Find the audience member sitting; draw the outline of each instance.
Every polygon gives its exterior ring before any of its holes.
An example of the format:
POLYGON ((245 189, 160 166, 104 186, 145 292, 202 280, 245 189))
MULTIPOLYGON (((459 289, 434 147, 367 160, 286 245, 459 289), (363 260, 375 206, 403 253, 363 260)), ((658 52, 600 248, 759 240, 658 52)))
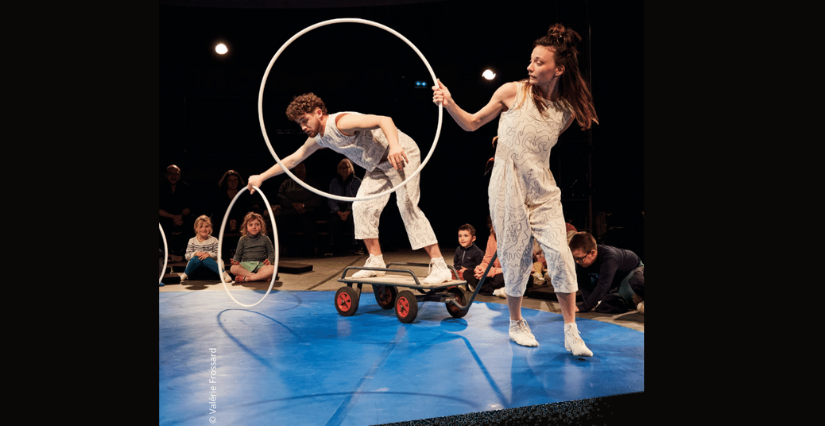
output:
MULTIPOLYGON (((210 213, 211 219, 219 228, 230 204, 240 190, 246 186, 245 182, 239 173, 233 170, 228 170, 223 174, 218 183, 218 187, 215 192, 212 199, 210 213)), ((241 195, 235 203, 227 221, 225 229, 225 233, 240 233, 240 225, 246 213, 253 210, 251 197, 241 195)))
POLYGON ((267 228, 262 216, 254 212, 249 212, 245 217, 241 230, 242 236, 239 240, 235 254, 231 261, 232 265, 230 271, 235 275, 234 286, 244 282, 270 280, 274 272, 274 247, 270 238, 266 235, 267 228))
MULTIPOLYGON (((473 276, 475 268, 483 261, 484 254, 478 246, 474 243, 476 239, 476 230, 471 224, 464 224, 459 227, 458 234, 459 246, 456 250, 453 265, 458 275, 457 279, 468 280, 463 277, 466 271, 469 276, 473 276)), ((468 290, 472 291, 468 285, 468 290)))
POLYGON ((188 262, 184 272, 181 276, 181 283, 187 279, 189 275, 200 269, 206 269, 213 272, 217 276, 222 274, 224 279, 227 283, 232 281, 231 277, 223 270, 222 261, 218 259, 218 239, 212 236, 212 225, 208 216, 202 215, 195 220, 194 228, 196 236, 189 240, 186 252, 185 257, 188 262))
POLYGON ((167 239, 170 262, 178 262, 183 261, 183 255, 186 249, 189 234, 192 224, 191 209, 193 200, 190 186, 185 182, 181 180, 181 169, 174 164, 167 167, 165 175, 166 179, 159 185, 159 220, 167 239))
MULTIPOLYGON (((240 237, 240 226, 246 214, 251 211, 260 212, 263 205, 260 195, 256 193, 252 195, 246 194, 240 196, 235 203, 227 221, 224 231, 224 239, 222 259, 228 259, 240 237)), ((210 216, 215 228, 219 231, 228 207, 239 191, 243 190, 246 184, 240 174, 233 170, 227 170, 219 180, 218 186, 211 201, 210 216)), ((273 209, 281 207, 276 204, 273 209)))
POLYGON ((568 243, 575 261, 579 287, 584 300, 576 306, 576 312, 587 312, 591 310, 603 313, 620 313, 627 312, 629 308, 637 305, 634 301, 634 293, 641 302, 644 292, 644 265, 637 255, 632 251, 605 245, 598 245, 594 237, 589 232, 577 232, 568 243))
MULTIPOLYGON (((354 221, 352 215, 352 202, 340 201, 330 198, 326 200, 330 210, 327 222, 329 240, 325 255, 330 257, 336 252, 341 252, 348 249, 357 244, 354 238, 354 221), (346 239, 344 235, 350 235, 346 239)), ((347 197, 356 197, 361 184, 361 179, 355 176, 354 167, 349 159, 345 158, 337 164, 337 175, 329 184, 329 194, 347 197)))
MULTIPOLYGON (((281 221, 278 226, 279 236, 279 241, 286 241, 287 230, 294 229, 299 229, 303 231, 309 242, 314 255, 318 255, 318 240, 316 222, 320 217, 320 208, 323 201, 321 197, 291 179, 287 179, 280 186, 277 198, 281 209, 280 215, 281 221)), ((299 163, 292 171, 295 176, 302 181, 307 182, 306 177, 307 173, 305 163, 299 163)), ((293 250, 285 244, 281 246, 284 252, 293 250)))

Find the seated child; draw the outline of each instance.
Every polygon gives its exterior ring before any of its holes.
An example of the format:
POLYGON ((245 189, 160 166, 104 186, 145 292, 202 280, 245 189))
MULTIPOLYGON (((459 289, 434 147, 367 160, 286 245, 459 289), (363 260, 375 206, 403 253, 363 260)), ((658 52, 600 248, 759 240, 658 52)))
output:
POLYGON ((230 271, 236 276, 234 285, 251 281, 263 281, 270 280, 274 272, 274 247, 267 233, 266 225, 261 215, 250 211, 245 217, 241 230, 242 236, 239 240, 230 271))
POLYGON ((460 280, 466 270, 473 271, 482 261, 484 254, 474 243, 476 239, 476 230, 471 224, 464 224, 459 227, 458 234, 459 246, 456 250, 453 264, 459 276, 455 278, 460 280))
POLYGON ((188 262, 184 272, 181 276, 181 282, 185 281, 192 273, 199 269, 204 268, 213 272, 216 276, 222 273, 223 277, 226 282, 232 282, 229 276, 217 262, 218 257, 217 254, 219 242, 218 239, 212 236, 212 226, 210 218, 206 215, 202 215, 195 220, 194 228, 196 236, 189 240, 185 254, 185 258, 188 262))

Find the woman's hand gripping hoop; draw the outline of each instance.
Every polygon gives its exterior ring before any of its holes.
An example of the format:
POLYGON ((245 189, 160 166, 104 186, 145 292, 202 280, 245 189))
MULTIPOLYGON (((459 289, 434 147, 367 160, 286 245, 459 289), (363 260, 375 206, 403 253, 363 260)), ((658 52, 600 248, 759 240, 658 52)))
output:
POLYGON ((258 111, 260 124, 264 139, 271 153, 284 172, 296 182, 308 190, 321 196, 340 201, 364 201, 379 198, 393 193, 419 174, 431 157, 437 144, 442 124, 443 114, 443 107, 438 104, 439 112, 437 131, 431 149, 419 168, 400 184, 387 191, 369 196, 359 197, 347 197, 330 194, 312 187, 296 177, 284 165, 272 147, 265 128, 262 109, 262 105, 264 89, 269 73, 280 54, 295 40, 304 34, 316 28, 337 23, 359 23, 378 27, 398 37, 411 47, 420 57, 429 71, 434 83, 438 81, 430 65, 419 49, 401 34, 381 24, 367 20, 355 18, 341 18, 320 22, 304 29, 285 42, 272 59, 267 68, 261 83, 258 102, 258 111))
POLYGON ((162 282, 162 279, 164 275, 168 260, 168 246, 164 231, 163 231, 162 227, 159 222, 159 227, 160 231, 164 244, 164 263, 163 268, 160 273, 159 283, 162 282))
MULTIPOLYGON (((275 256, 274 269, 269 288, 262 298, 257 302, 251 305, 244 304, 235 299, 229 290, 223 276, 225 274, 219 274, 222 282, 227 293, 238 304, 245 307, 253 307, 260 303, 270 292, 273 286, 277 276, 279 260, 279 247, 277 233, 277 229, 274 218, 274 214, 270 204, 267 198, 259 188, 253 186, 254 190, 259 192, 265 203, 272 222, 272 228, 273 244, 275 252, 275 256)), ((218 254, 220 259, 223 252, 222 247, 225 227, 231 211, 236 201, 249 188, 244 188, 238 192, 229 205, 223 219, 219 234, 219 239, 218 254)))

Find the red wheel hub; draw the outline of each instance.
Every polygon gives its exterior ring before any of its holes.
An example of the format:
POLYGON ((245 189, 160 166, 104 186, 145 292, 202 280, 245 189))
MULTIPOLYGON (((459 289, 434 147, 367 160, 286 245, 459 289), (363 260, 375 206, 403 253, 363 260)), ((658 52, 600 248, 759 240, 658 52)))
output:
POLYGON ((406 316, 409 312, 409 301, 405 298, 399 298, 398 301, 397 307, 398 313, 402 316, 406 316))
POLYGON ((340 293, 338 299, 338 304, 341 309, 345 311, 349 309, 351 305, 351 299, 349 295, 345 293, 340 293))

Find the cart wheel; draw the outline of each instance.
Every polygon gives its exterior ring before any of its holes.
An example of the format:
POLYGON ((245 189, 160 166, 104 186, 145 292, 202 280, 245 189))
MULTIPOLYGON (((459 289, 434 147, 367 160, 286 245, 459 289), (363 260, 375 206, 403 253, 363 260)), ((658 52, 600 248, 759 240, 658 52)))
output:
MULTIPOLYGON (((469 310, 469 306, 465 309, 460 309, 447 301, 446 306, 448 311, 452 317, 457 318, 462 318, 467 314, 469 310)), ((456 302, 457 302, 465 306, 466 302, 466 298, 464 293, 461 289, 457 287, 453 287, 447 291, 455 295, 456 302)))
POLYGON ((410 290, 404 290, 399 293, 396 299, 395 306, 395 312, 398 320, 404 323, 410 323, 414 321, 417 315, 418 305, 415 295, 410 290))
POLYGON ((384 309, 392 309, 395 304, 395 302, 398 292, 397 288, 393 286, 373 285, 373 290, 375 298, 379 306, 384 309))
POLYGON ((335 306, 341 316, 352 316, 357 310, 359 306, 359 295, 354 289, 348 286, 344 286, 338 290, 335 296, 335 306))

